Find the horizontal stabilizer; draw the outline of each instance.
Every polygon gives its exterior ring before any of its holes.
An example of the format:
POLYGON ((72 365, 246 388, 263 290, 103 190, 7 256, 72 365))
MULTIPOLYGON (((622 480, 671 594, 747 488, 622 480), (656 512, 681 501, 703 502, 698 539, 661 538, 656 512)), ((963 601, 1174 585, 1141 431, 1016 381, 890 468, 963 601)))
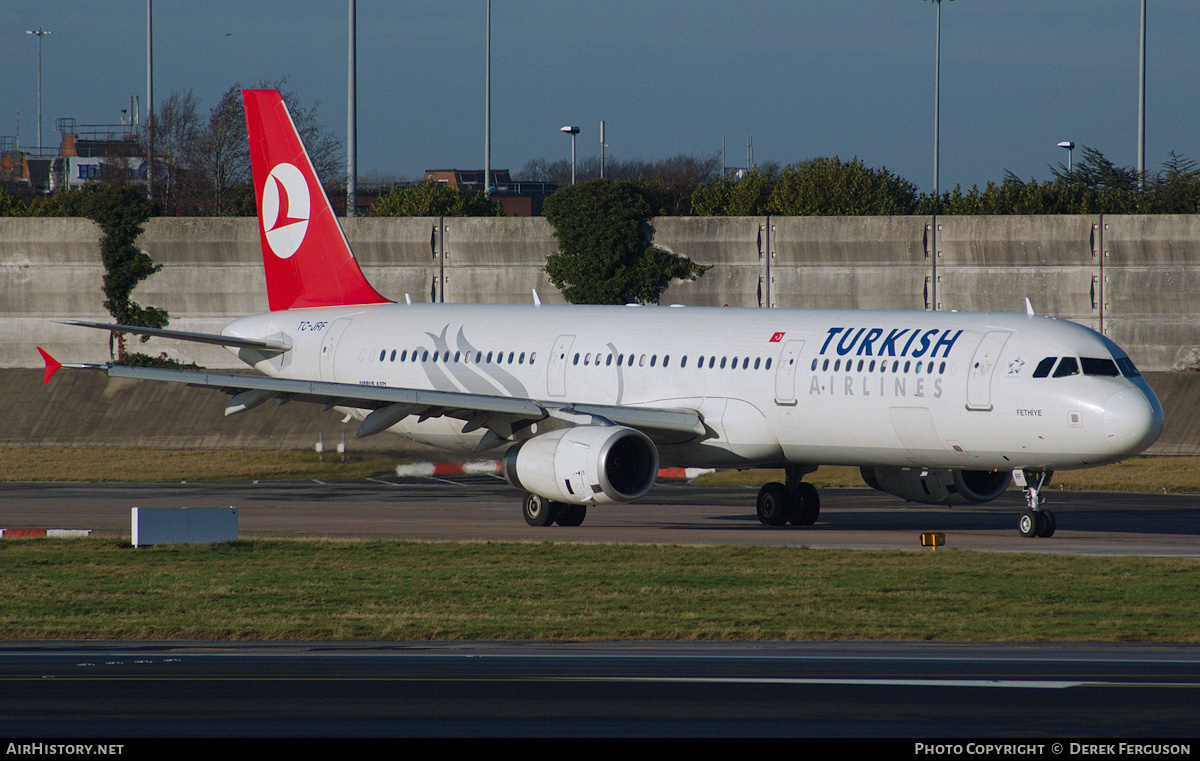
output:
POLYGON ((282 353, 291 350, 291 345, 277 341, 242 338, 217 334, 210 334, 150 328, 138 326, 92 322, 79 320, 57 320, 62 324, 106 330, 115 333, 125 333, 155 337, 169 338, 178 340, 239 348, 254 349, 269 353, 282 353))
POLYGON ((107 370, 109 365, 105 364, 87 363, 61 363, 40 347, 37 348, 42 357, 45 364, 44 377, 44 384, 48 384, 52 376, 61 368, 76 369, 103 370, 107 370))

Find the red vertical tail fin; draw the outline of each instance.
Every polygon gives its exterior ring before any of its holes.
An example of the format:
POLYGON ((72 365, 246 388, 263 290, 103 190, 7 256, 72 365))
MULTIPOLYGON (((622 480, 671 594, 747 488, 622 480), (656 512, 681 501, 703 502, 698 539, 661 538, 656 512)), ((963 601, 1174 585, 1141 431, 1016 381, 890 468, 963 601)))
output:
POLYGON ((270 309, 274 311, 292 308, 381 303, 388 302, 366 280, 345 237, 280 93, 273 90, 244 90, 243 94, 264 264, 270 309))

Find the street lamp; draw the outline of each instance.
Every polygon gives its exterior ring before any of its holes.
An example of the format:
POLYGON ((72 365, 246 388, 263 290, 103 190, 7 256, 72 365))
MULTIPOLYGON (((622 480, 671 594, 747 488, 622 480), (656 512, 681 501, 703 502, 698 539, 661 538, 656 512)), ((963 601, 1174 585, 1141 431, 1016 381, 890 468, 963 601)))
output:
POLYGON ((1145 94, 1146 72, 1146 15, 1147 5, 1146 0, 1141 0, 1140 37, 1139 89, 1138 110, 1138 152, 1137 165, 1139 190, 1144 189, 1145 167, 1145 123, 1146 103, 1145 94))
POLYGON ((933 181, 935 198, 939 195, 940 181, 939 175, 940 167, 940 70, 941 5, 942 0, 932 0, 936 7, 935 16, 936 20, 935 31, 935 74, 934 111, 934 141, 933 145, 934 163, 933 181))
POLYGON ((940 42, 941 20, 941 0, 935 0, 936 8, 935 55, 935 83, 934 106, 934 169, 933 176, 934 194, 935 200, 938 196, 939 190, 940 148, 939 144, 940 136, 940 42))
POLYGON ((38 38, 38 153, 41 154, 42 150, 42 42, 42 37, 52 33, 39 27, 36 31, 26 31, 27 34, 34 35, 38 38))
POLYGON ((1058 142, 1057 147, 1058 147, 1068 150, 1068 173, 1071 173, 1073 164, 1072 160, 1073 156, 1074 142, 1069 141, 1058 142))
POLYGON ((579 127, 567 125, 560 128, 560 131, 571 136, 571 184, 574 185, 576 180, 576 136, 581 132, 579 127))

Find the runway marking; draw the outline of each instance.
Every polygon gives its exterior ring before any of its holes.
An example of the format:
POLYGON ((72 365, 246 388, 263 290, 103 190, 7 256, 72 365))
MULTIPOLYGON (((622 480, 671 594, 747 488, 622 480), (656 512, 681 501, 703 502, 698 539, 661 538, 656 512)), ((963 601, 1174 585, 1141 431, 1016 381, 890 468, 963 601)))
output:
POLYGON ((859 678, 801 678, 779 677, 595 677, 586 679, 593 681, 673 683, 756 684, 859 686, 944 687, 1046 689, 1064 689, 1083 686, 1127 686, 1123 683, 1072 681, 958 679, 885 679, 859 678))
MULTIPOLYGON (((323 675, 299 674, 220 674, 214 675, 144 674, 112 674, 92 675, 44 673, 0 676, 0 683, 52 680, 66 682, 110 681, 115 682, 350 682, 405 682, 482 683, 593 682, 667 684, 716 684, 826 686, 982 688, 1059 690, 1082 687, 1148 688, 1200 688, 1197 682, 1136 681, 1130 682, 1079 680, 931 679, 755 677, 678 677, 577 675, 567 676, 502 676, 466 675, 462 676, 359 674, 323 675)), ((94 663, 75 663, 76 667, 98 665, 94 663)))

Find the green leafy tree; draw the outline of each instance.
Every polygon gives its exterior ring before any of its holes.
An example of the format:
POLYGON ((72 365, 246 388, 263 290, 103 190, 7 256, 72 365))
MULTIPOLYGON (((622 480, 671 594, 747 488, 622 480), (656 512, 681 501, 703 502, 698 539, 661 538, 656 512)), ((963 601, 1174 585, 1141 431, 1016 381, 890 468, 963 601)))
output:
POLYGON ((835 156, 831 158, 819 158, 788 166, 773 186, 768 204, 768 213, 789 216, 818 216, 907 215, 915 212, 917 200, 917 187, 885 169, 871 169, 857 158, 845 163, 835 156))
POLYGON ((595 179, 557 191, 545 202, 544 215, 554 228, 560 251, 547 257, 546 270, 551 280, 569 302, 580 304, 658 303, 662 293, 673 279, 694 280, 709 268, 649 245, 646 228, 654 210, 644 190, 631 181, 595 179))
POLYGON ((1090 213, 1099 206, 1098 192, 1080 183, 1063 180, 1040 182, 1035 180, 1023 181, 1011 173, 1007 173, 1002 183, 989 182, 982 191, 976 186, 965 192, 959 186, 935 199, 927 195, 918 203, 918 213, 954 215, 1053 214, 1075 214, 1090 213))
POLYGON ((425 180, 414 185, 394 188, 376 202, 371 211, 371 216, 402 216, 406 217, 451 216, 502 216, 503 212, 498 202, 492 200, 483 192, 470 189, 460 189, 432 180, 425 180))
POLYGON ((720 177, 699 188, 693 196, 693 205, 697 213, 704 215, 723 216, 775 215, 798 216, 908 215, 916 212, 918 197, 916 186, 885 169, 869 168, 860 160, 843 161, 836 157, 818 158, 787 166, 780 174, 772 167, 753 170, 738 177, 720 177))
POLYGON ((699 188, 693 196, 693 206, 697 214, 708 216, 755 216, 768 214, 771 195, 779 174, 774 165, 763 168, 756 168, 739 176, 732 175, 718 178, 699 188))
MULTIPOLYGON (((32 216, 84 217, 96 222, 101 228, 100 250, 105 272, 103 279, 104 306, 119 324, 156 328, 166 327, 169 320, 168 313, 161 308, 138 305, 131 297, 134 289, 140 282, 161 269, 147 254, 136 246, 136 240, 143 230, 142 225, 152 214, 153 206, 141 190, 133 187, 91 184, 75 190, 61 191, 33 202, 28 210, 32 216)), ((118 361, 137 360, 138 355, 126 354, 123 340, 118 339, 118 361)))
POLYGON ((1155 177, 1150 186, 1150 192, 1154 199, 1153 213, 1172 213, 1177 214, 1200 213, 1200 170, 1195 162, 1171 151, 1168 159, 1163 165, 1163 172, 1155 177))
POLYGON ((0 188, 0 217, 25 216, 29 215, 30 203, 29 198, 20 195, 2 188, 0 188))
POLYGON ((967 192, 958 187, 936 199, 923 195, 918 205, 918 212, 961 215, 996 214, 1186 214, 1200 212, 1200 173, 1192 161, 1172 152, 1160 173, 1147 177, 1144 188, 1139 188, 1137 170, 1117 166, 1096 149, 1084 147, 1082 160, 1070 170, 1061 165, 1050 168, 1054 178, 1048 181, 1022 181, 1009 171, 1001 183, 989 182, 982 190, 974 186, 967 192))

